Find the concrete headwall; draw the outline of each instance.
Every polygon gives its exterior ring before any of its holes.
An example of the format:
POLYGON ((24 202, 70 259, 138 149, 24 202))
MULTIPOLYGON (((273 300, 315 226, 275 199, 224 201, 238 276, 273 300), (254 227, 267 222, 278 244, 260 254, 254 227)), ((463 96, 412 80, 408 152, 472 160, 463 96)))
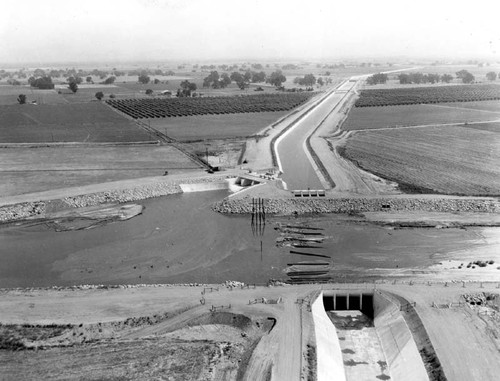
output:
POLYGON ((334 325, 326 313, 323 303, 323 294, 322 292, 311 305, 311 309, 313 317, 316 341, 317 363, 317 381, 329 380, 344 381, 346 380, 341 349, 336 330, 334 325))
POLYGON ((412 335, 404 319, 399 310, 399 307, 381 294, 375 291, 374 296, 374 324, 387 360, 392 380, 417 381, 429 380, 427 373, 420 355, 412 335))
POLYGON ((198 183, 180 184, 180 188, 181 188, 183 193, 198 192, 216 190, 220 190, 229 189, 229 184, 226 180, 222 182, 212 182, 198 183))

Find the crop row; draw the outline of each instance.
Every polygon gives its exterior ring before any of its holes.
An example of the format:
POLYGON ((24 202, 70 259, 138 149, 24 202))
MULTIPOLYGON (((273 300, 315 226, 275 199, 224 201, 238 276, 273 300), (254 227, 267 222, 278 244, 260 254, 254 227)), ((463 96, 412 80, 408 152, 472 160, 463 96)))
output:
POLYGON ((109 105, 130 116, 135 119, 146 118, 180 117, 185 116, 215 114, 225 114, 274 111, 288 111, 300 105, 309 99, 314 93, 308 92, 299 93, 261 94, 255 95, 228 97, 184 98, 162 99, 161 98, 108 100, 106 101, 109 105))
POLYGON ((462 102, 492 100, 500 100, 500 86, 496 85, 484 85, 477 84, 473 85, 442 86, 430 87, 403 88, 389 89, 375 89, 362 91, 358 99, 355 104, 356 107, 369 107, 378 106, 401 105, 454 102, 462 102))

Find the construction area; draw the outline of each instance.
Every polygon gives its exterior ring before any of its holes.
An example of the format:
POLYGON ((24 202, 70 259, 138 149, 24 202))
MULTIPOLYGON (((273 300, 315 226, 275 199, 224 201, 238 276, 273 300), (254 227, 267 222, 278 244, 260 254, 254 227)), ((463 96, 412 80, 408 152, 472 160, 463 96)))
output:
POLYGON ((221 285, 198 285, 83 286, 66 288, 3 290, 0 300, 1 342, 0 369, 4 379, 80 379, 84 374, 86 379, 253 380, 495 380, 500 361, 500 300, 499 283, 400 281, 352 284, 288 285, 277 282, 258 286, 229 281, 221 285))

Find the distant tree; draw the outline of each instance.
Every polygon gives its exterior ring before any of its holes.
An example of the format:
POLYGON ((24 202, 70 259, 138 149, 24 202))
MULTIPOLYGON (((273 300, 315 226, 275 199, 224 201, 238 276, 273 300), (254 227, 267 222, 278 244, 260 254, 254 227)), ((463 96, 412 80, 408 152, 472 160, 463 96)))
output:
POLYGON ((317 84, 320 86, 323 86, 324 85, 324 81, 323 78, 319 77, 317 80, 317 84))
POLYGON ((220 87, 220 76, 218 72, 216 71, 211 71, 211 73, 206 77, 204 79, 203 83, 203 87, 211 87, 215 89, 221 88, 220 87))
POLYGON ((495 72, 491 71, 486 74, 486 78, 490 81, 495 81, 497 78, 497 74, 495 72))
POLYGON ((145 92, 146 95, 152 95, 153 94, 153 90, 151 89, 147 89, 145 92))
POLYGON ((462 70, 458 72, 456 72, 456 74, 457 78, 461 79, 463 83, 472 83, 475 79, 474 75, 473 75, 469 72, 466 70, 462 70))
POLYGON ((163 75, 163 71, 161 69, 157 69, 154 71, 154 75, 163 75))
POLYGON ((112 98, 116 98, 115 94, 111 94, 110 93, 109 98, 114 99, 112 98))
POLYGON ((54 85, 50 76, 46 76, 39 78, 31 77, 28 79, 28 83, 29 83, 31 87, 35 87, 41 89, 54 89, 54 85))
POLYGON ((153 82, 155 83, 153 84, 159 84, 161 81, 157 78, 155 78, 153 82))
POLYGON ((247 70, 243 76, 245 81, 248 82, 250 82, 252 78, 252 72, 249 70, 247 70))
POLYGON ((50 76, 55 78, 59 78, 61 75, 62 71, 61 70, 57 70, 53 69, 55 70, 51 70, 49 73, 50 76))
POLYGON ((228 74, 227 73, 223 73, 221 76, 220 81, 220 87, 223 88, 227 87, 231 82, 231 80, 228 74))
POLYGON ((312 74, 308 74, 306 75, 305 75, 302 81, 301 85, 308 86, 313 86, 316 82, 316 77, 312 74))
POLYGON ((249 83, 243 80, 235 82, 240 90, 244 90, 248 88, 249 87, 249 83))
POLYGON ((17 100, 19 103, 20 104, 25 104, 26 102, 26 95, 24 94, 20 94, 17 99, 17 100))
POLYGON ((33 73, 35 77, 42 77, 46 75, 45 71, 42 69, 36 68, 38 69, 35 69, 33 73))
POLYGON ((445 83, 449 83, 453 80, 453 76, 449 74, 443 74, 441 77, 441 81, 445 83))
POLYGON ((138 81, 143 84, 146 84, 150 82, 150 77, 146 74, 142 74, 138 76, 138 81))
POLYGON ((194 83, 189 82, 188 80, 185 80, 180 83, 181 88, 177 90, 177 96, 180 97, 187 97, 194 96, 194 93, 197 89, 197 85, 194 83))
POLYGON ((437 83, 439 82, 441 77, 440 76, 439 74, 427 74, 426 77, 428 82, 433 83, 431 84, 437 83))
POLYGON ((106 78, 103 83, 107 85, 113 84, 115 82, 116 78, 115 76, 111 76, 107 78, 106 78))
POLYGON ((381 73, 377 73, 379 74, 375 74, 367 78, 367 84, 371 85, 380 84, 384 84, 387 82, 388 78, 387 74, 381 73))
POLYGON ((261 71, 262 72, 251 72, 251 81, 252 83, 256 83, 265 82, 266 78, 266 76, 265 72, 261 71))
POLYGON ((409 84, 411 83, 409 74, 405 73, 402 73, 398 75, 398 78, 400 82, 400 84, 409 84))
POLYGON ((93 81, 91 76, 87 76, 86 78, 86 82, 88 83, 92 83, 93 81))
POLYGON ((286 81, 286 77, 282 74, 281 70, 278 70, 274 72, 266 79, 266 82, 271 84, 276 87, 281 87, 282 83, 286 81))
POLYGON ((76 93, 78 89, 78 84, 74 81, 72 82, 70 82, 68 87, 69 87, 70 90, 74 93, 76 93))
POLYGON ((11 80, 9 80, 8 83, 14 86, 18 86, 21 85, 21 82, 15 79, 11 80))
POLYGON ((95 97, 99 100, 100 100, 104 97, 104 93, 101 91, 95 93, 95 97))
POLYGON ((240 82, 244 82, 244 78, 242 74, 238 72, 233 72, 232 74, 231 72, 230 79, 233 81, 237 83, 240 82))

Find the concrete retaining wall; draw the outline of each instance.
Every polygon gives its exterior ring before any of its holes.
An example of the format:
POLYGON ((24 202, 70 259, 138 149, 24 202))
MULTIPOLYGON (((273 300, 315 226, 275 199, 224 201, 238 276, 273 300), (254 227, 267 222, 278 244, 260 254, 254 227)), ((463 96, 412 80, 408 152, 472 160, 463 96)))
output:
POLYGON ((226 181, 222 181, 224 182, 200 183, 180 184, 180 188, 181 188, 183 193, 198 192, 217 190, 224 190, 229 189, 229 183, 226 181))
POLYGON ((317 363, 317 381, 329 380, 344 381, 346 380, 341 349, 337 334, 335 327, 326 313, 323 303, 323 293, 320 293, 316 300, 312 303, 311 307, 314 323, 316 341, 317 363))
POLYGON ((397 306, 385 297, 376 291, 374 294, 374 323, 387 360, 392 380, 417 381, 429 380, 428 376, 414 340, 410 331, 399 310, 399 306, 397 306))

